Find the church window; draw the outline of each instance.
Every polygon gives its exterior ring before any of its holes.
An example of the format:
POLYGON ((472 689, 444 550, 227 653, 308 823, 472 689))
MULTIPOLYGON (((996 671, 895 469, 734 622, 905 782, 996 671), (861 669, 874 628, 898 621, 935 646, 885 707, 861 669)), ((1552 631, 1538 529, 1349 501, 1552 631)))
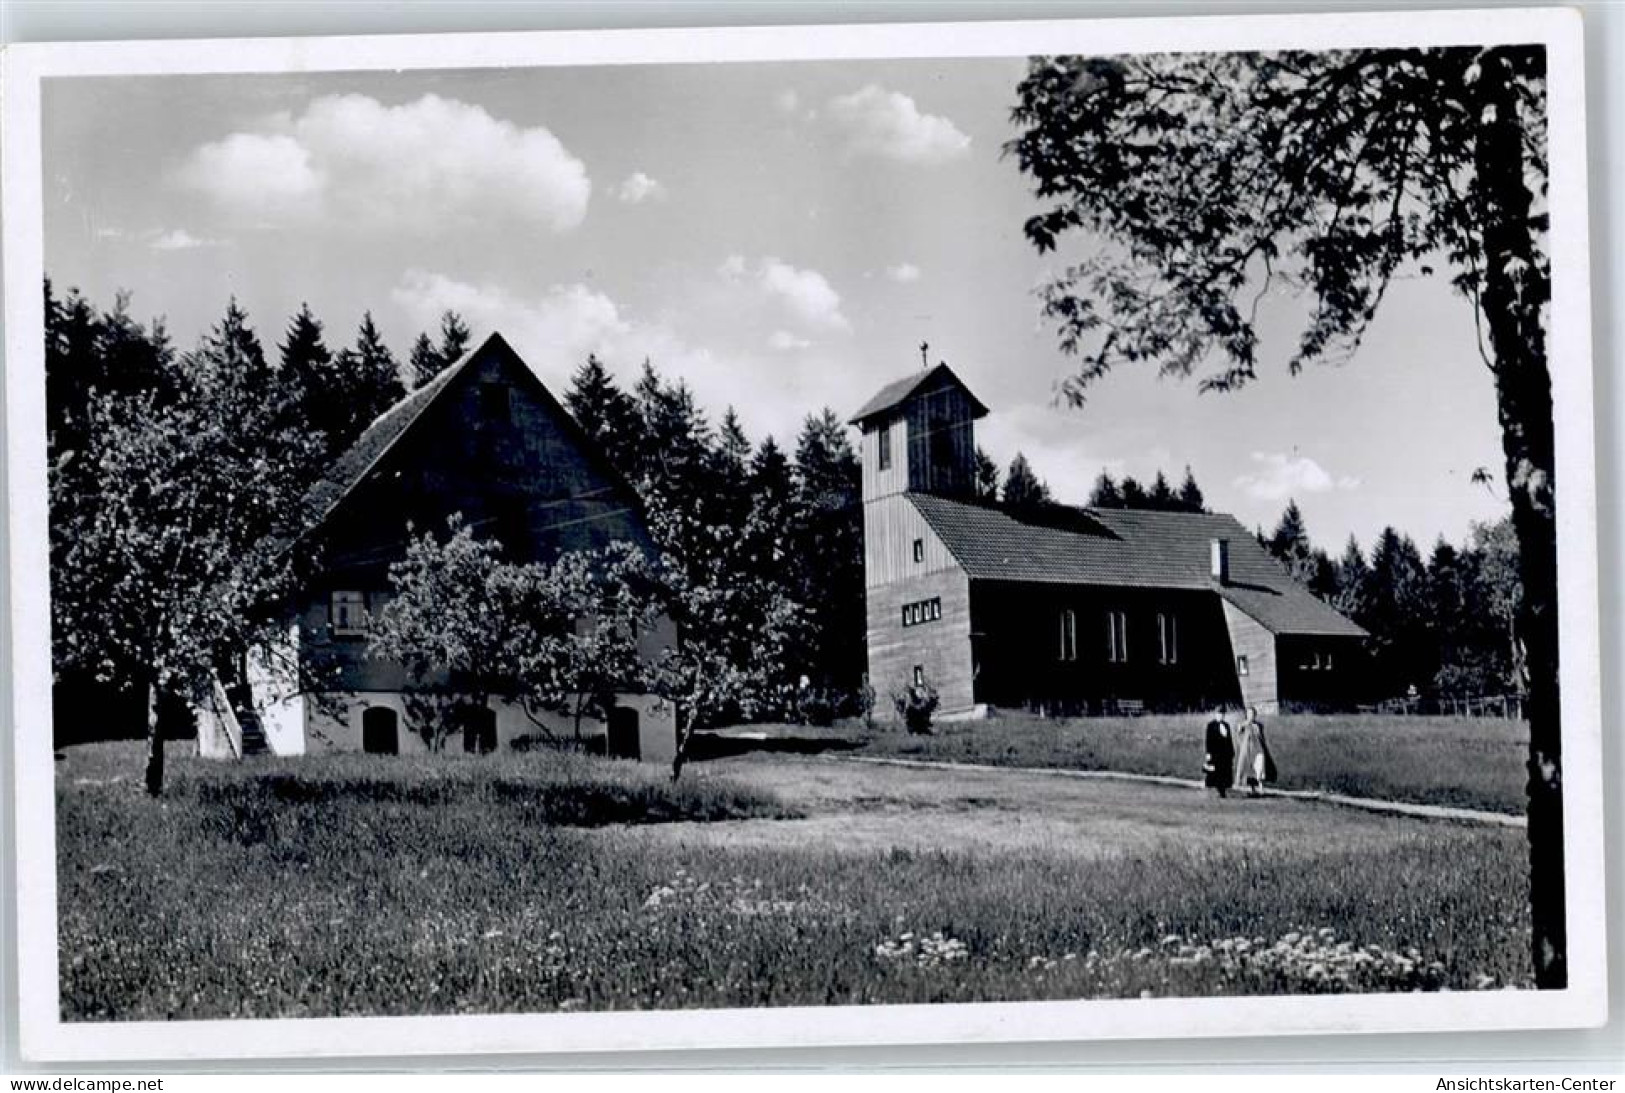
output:
POLYGON ((1126 613, 1119 611, 1108 611, 1107 615, 1108 631, 1108 661, 1112 663, 1125 663, 1128 659, 1128 647, 1126 637, 1126 613))
POLYGON ((909 627, 940 620, 942 616, 941 602, 939 597, 904 605, 902 609, 902 623, 903 627, 909 627))
POLYGON ((1177 619, 1171 614, 1159 613, 1157 617, 1159 641, 1159 662, 1164 665, 1173 665, 1178 663, 1178 642, 1177 619))
POLYGON ((1059 618, 1060 627, 1059 638, 1059 660, 1064 661, 1076 661, 1077 657, 1076 622, 1076 615, 1073 609, 1068 608, 1061 610, 1059 618))

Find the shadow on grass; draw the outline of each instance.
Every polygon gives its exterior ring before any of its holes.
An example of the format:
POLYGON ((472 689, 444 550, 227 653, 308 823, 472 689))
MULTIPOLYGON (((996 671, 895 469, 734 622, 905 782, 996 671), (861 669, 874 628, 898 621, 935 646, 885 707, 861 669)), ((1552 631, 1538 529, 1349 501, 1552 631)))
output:
POLYGON ((857 751, 865 746, 863 741, 837 737, 772 736, 763 734, 723 734, 707 732, 696 732, 688 743, 688 758, 692 761, 705 761, 754 754, 780 754, 813 755, 823 753, 857 751))
POLYGON ((329 826, 384 809, 397 820, 406 821, 411 814, 435 816, 450 826, 470 819, 482 826, 572 827, 794 818, 800 815, 771 796, 721 779, 690 779, 673 785, 662 771, 592 759, 537 769, 526 775, 467 764, 454 777, 437 777, 420 767, 381 762, 374 771, 278 771, 192 783, 189 802, 178 792, 171 803, 197 809, 201 826, 211 834, 245 845, 296 845, 302 840, 301 824, 329 826))

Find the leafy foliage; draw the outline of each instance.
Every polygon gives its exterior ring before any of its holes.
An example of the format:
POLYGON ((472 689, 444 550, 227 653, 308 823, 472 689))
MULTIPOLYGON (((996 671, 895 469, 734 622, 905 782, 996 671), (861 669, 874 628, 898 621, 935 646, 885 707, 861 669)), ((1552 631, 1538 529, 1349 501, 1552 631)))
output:
POLYGON ((1341 51, 1034 58, 1013 114, 1021 133, 1008 145, 1044 208, 1025 223, 1026 236, 1042 252, 1087 239, 1089 256, 1070 263, 1042 289, 1044 313, 1057 325, 1061 347, 1080 361, 1065 390, 1074 401, 1119 362, 1155 362, 1163 376, 1199 377, 1202 390, 1232 390, 1255 377, 1260 355, 1256 316, 1262 298, 1277 281, 1303 290, 1313 306, 1286 367, 1352 356, 1395 276, 1412 266, 1426 275, 1441 258, 1479 323, 1480 351, 1494 378, 1523 588, 1518 627, 1529 680, 1531 888, 1535 905, 1532 953, 1541 986, 1567 985, 1557 611, 1554 417, 1543 314, 1551 295, 1548 236, 1545 51, 1537 45, 1341 51))
POLYGON ((250 657, 296 670, 303 684, 319 683, 320 664, 287 665, 285 603, 315 561, 297 535, 307 520, 307 492, 328 462, 401 394, 396 363, 369 315, 363 321, 355 348, 332 353, 325 344, 322 325, 307 306, 291 319, 275 360, 269 358, 236 300, 192 352, 176 353, 160 321, 144 326, 130 316, 128 296, 120 293, 111 312, 100 313, 74 289, 58 298, 49 279, 44 285, 54 674, 61 687, 95 684, 150 696, 148 786, 156 794, 163 784, 163 742, 185 710, 220 678, 230 683, 250 657))
POLYGON ((630 544, 619 543, 597 552, 571 552, 550 563, 507 563, 498 541, 476 539, 470 528, 454 517, 443 541, 427 533, 410 540, 405 558, 391 566, 392 598, 368 627, 369 651, 376 657, 402 664, 410 675, 411 689, 425 709, 440 713, 419 720, 431 749, 438 750, 465 725, 466 707, 486 706, 493 697, 519 703, 528 711, 549 710, 573 713, 578 737, 583 716, 605 717, 617 691, 639 689, 647 683, 638 652, 638 637, 656 626, 656 605, 642 559, 630 544))

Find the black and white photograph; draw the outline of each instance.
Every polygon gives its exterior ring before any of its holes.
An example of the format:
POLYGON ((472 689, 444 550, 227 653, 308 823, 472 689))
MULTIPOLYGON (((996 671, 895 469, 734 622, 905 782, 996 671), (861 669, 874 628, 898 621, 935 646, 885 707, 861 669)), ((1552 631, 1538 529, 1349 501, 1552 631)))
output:
POLYGON ((1597 561, 1579 19, 1552 10, 1374 16, 702 30, 22 47, 7 70, 7 457, 24 1048, 40 1058, 212 1057, 1584 1027, 1604 1021, 1597 561))

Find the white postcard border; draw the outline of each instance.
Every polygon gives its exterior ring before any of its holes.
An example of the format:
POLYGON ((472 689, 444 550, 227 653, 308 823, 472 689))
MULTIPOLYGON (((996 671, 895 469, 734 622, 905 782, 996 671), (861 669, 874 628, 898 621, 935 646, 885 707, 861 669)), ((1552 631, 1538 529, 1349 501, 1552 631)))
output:
POLYGON ((339 1057, 1074 1040, 1591 1027, 1606 1020, 1597 534, 1591 368, 1583 65, 1580 17, 1569 9, 1239 16, 1201 18, 548 32, 11 46, 4 71, 5 451, 9 512, 10 708, 15 748, 17 906, 22 1049, 32 1060, 96 1060, 339 1057), (1548 51, 1553 275, 1550 346, 1560 482, 1559 572, 1570 985, 1565 991, 1464 994, 1125 1000, 493 1016, 65 1023, 59 1019, 48 605, 41 280, 43 276, 40 81, 52 77, 525 66, 1001 56, 1066 52, 1101 54, 1159 51, 1513 43, 1544 42, 1548 51))

